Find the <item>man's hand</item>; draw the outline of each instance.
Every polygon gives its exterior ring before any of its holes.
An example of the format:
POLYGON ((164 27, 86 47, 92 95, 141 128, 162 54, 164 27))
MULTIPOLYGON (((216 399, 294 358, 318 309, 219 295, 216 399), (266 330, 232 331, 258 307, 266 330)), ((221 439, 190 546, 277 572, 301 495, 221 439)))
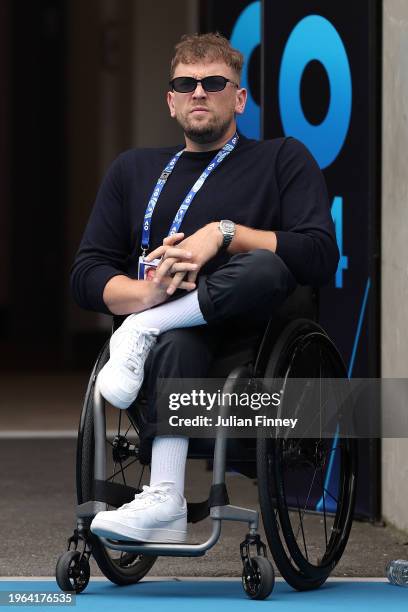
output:
MULTIPOLYGON (((214 222, 200 229, 196 233, 184 240, 184 234, 180 233, 166 238, 161 246, 146 257, 147 262, 157 257, 164 257, 153 275, 153 280, 133 280, 124 275, 113 276, 106 284, 103 295, 104 302, 113 314, 122 315, 139 312, 165 302, 177 287, 189 291, 194 290, 196 286, 195 281, 200 267, 218 252, 222 242, 222 235, 218 228, 218 223, 214 222), (187 274, 187 280, 184 279, 187 274)), ((257 249, 266 249, 276 252, 277 244, 277 237, 273 231, 257 230, 237 225, 235 235, 227 250, 228 254, 242 253, 257 249)))
MULTIPOLYGON (((165 255, 169 258, 175 253, 180 260, 177 264, 176 270, 181 270, 185 273, 195 270, 196 264, 191 264, 191 253, 185 249, 177 248, 177 252, 175 245, 183 239, 184 235, 183 232, 166 237, 163 242, 163 245, 146 256, 145 260, 150 261, 161 256, 164 260, 165 255)), ((144 307, 149 308, 158 305, 166 301, 171 294, 167 293, 168 287, 173 283, 173 276, 169 275, 161 275, 157 279, 157 268, 153 275, 146 280, 145 288, 144 307)), ((196 283, 187 280, 180 283, 180 288, 189 291, 196 289, 196 283)))
POLYGON ((201 267, 217 254, 222 244, 222 235, 218 228, 218 222, 213 222, 200 229, 186 239, 182 240, 183 234, 175 234, 166 238, 163 242, 163 245, 152 252, 145 258, 148 261, 161 256, 162 260, 157 269, 153 281, 155 283, 162 283, 165 277, 172 276, 172 280, 167 289, 167 294, 171 295, 179 288, 183 289, 186 283, 194 284, 194 289, 196 279, 201 267), (187 274, 187 281, 183 280, 187 274))

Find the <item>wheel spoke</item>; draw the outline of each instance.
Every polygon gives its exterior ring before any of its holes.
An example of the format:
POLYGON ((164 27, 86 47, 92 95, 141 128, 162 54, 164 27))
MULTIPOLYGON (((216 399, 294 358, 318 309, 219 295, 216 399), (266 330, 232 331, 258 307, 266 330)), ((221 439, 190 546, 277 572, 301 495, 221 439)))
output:
MULTIPOLYGON (((288 451, 289 456, 289 458, 292 453, 292 455, 296 455, 296 453, 300 448, 302 444, 306 442, 307 439, 301 438, 296 444, 296 445, 292 447, 290 451, 288 451)), ((327 461, 327 457, 330 453, 334 452, 338 449, 337 445, 329 450, 326 450, 326 457, 324 465, 325 465, 327 461)), ((286 462, 288 461, 288 457, 285 458, 286 462)), ((312 467, 316 467, 314 463, 312 467)))
POLYGON ((328 542, 327 533, 326 511, 325 499, 324 488, 323 475, 321 469, 320 471, 320 475, 322 488, 323 494, 322 493, 323 505, 324 527, 325 533, 325 537, 326 551, 327 549, 328 542))
MULTIPOLYGON (((304 526, 304 518, 308 508, 308 504, 315 480, 316 480, 317 470, 320 472, 320 478, 323 494, 322 492, 323 500, 323 518, 324 522, 325 544, 327 550, 328 543, 327 520, 325 497, 324 491, 331 496, 337 504, 338 500, 330 492, 325 489, 323 481, 323 473, 326 466, 329 455, 337 449, 335 448, 331 448, 325 451, 323 462, 319 468, 318 461, 315 462, 313 475, 304 506, 300 502, 298 492, 296 490, 297 507, 297 511, 299 522, 295 536, 295 540, 298 540, 301 532, 305 555, 306 560, 309 561, 309 559, 304 526)), ((303 439, 296 444, 295 449, 299 449, 303 439)), ((275 520, 277 517, 277 511, 275 511, 275 520)), ((316 459, 318 458, 316 454, 316 459)))
POLYGON ((323 488, 324 492, 332 498, 336 503, 337 504, 339 503, 338 499, 336 499, 324 486, 323 488))
POLYGON ((126 479, 124 474, 123 465, 121 460, 119 460, 120 466, 120 471, 122 474, 123 481, 125 486, 127 486, 126 479))
MULTIPOLYGON (((319 410, 319 413, 315 413, 313 417, 310 421, 308 425, 304 430, 304 434, 306 434, 312 427, 318 418, 320 419, 320 433, 321 431, 321 410, 319 410)), ((321 408, 324 409, 327 404, 328 404, 329 400, 326 400, 326 401, 321 408)), ((305 439, 307 438, 303 438, 301 439, 305 439)))
POLYGON ((303 517, 306 511, 308 503, 313 486, 316 475, 317 470, 315 469, 310 487, 308 493, 306 500, 305 505, 303 509, 302 517, 303 517))
MULTIPOLYGON (((303 526, 303 522, 302 517, 300 511, 298 492, 296 495, 297 499, 298 507, 298 511, 300 523, 302 534, 303 542, 305 550, 306 558, 308 561, 308 554, 306 544, 305 536, 303 526)), ((299 532, 299 527, 298 529, 298 534, 299 532)), ((297 536, 296 539, 297 541, 297 536)))
MULTIPOLYGON (((285 542, 287 551, 290 557, 291 561, 295 564, 296 564, 295 559, 293 558, 291 549, 288 547, 287 542, 285 542)), ((285 493, 282 500, 284 504, 285 508, 289 521, 290 522, 289 514, 289 510, 287 505, 285 493)), ((283 443, 280 448, 280 464, 283 465, 283 446, 286 442, 284 440, 283 443)), ((282 480, 283 490, 285 487, 283 474, 282 476, 282 480)), ((284 534, 284 530, 282 526, 279 527, 284 534)), ((275 515, 277 518, 279 511, 279 507, 276 514, 275 515)), ((280 524, 280 521, 277 521, 278 524, 280 524)), ((296 539, 297 541, 297 536, 296 539)))
MULTIPOLYGON (((115 477, 116 476, 121 473, 122 470, 120 468, 118 471, 114 472, 115 473, 111 476, 106 479, 108 480, 113 480, 115 477)), ((124 466, 123 465, 123 469, 127 469, 129 466, 138 461, 138 459, 136 458, 124 466)), ((115 469, 115 465, 116 467, 117 463, 116 461, 114 465, 114 471, 115 469)))
MULTIPOLYGON (((110 477, 105 480, 111 480, 113 481, 115 477, 116 473, 115 473, 117 462, 115 459, 113 469, 114 473, 113 476, 110 477)), ((113 448, 114 448, 113 443, 109 441, 106 437, 106 443, 113 448)), ((109 448, 106 450, 109 451, 109 448)))

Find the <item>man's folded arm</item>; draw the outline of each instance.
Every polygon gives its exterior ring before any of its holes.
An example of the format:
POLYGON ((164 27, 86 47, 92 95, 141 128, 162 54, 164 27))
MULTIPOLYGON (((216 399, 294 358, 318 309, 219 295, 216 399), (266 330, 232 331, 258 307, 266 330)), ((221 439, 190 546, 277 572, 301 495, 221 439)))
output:
POLYGON ((286 264, 300 284, 318 287, 327 283, 335 275, 339 259, 339 253, 336 240, 334 224, 331 216, 329 199, 324 178, 315 160, 306 148, 298 141, 289 137, 282 146, 277 163, 277 171, 281 202, 281 228, 275 231, 276 239, 276 252, 286 264))
POLYGON ((312 156, 299 141, 289 137, 282 147, 277 166, 277 172, 281 201, 281 228, 274 231, 257 230, 239 225, 236 226, 236 234, 228 249, 231 254, 262 248, 271 250, 281 257, 300 284, 318 287, 327 283, 333 276, 337 268, 339 255, 325 182, 321 172, 312 156))
POLYGON ((276 252, 276 234, 272 231, 257 230, 241 225, 236 225, 236 230, 234 238, 227 250, 231 254, 246 252, 256 249, 266 249, 276 252))

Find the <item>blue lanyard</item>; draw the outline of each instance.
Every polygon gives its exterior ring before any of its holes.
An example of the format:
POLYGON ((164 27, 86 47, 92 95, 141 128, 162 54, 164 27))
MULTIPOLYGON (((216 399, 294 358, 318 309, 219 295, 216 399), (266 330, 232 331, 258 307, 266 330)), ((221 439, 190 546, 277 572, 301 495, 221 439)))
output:
MULTIPOLYGON (((177 233, 184 217, 192 201, 208 177, 214 170, 234 149, 240 136, 236 133, 223 147, 215 156, 208 166, 205 169, 190 190, 180 206, 171 225, 168 236, 177 233)), ((148 250, 149 244, 151 225, 151 221, 154 210, 163 188, 167 181, 184 150, 181 150, 171 159, 162 172, 157 182, 149 201, 145 212, 142 235, 142 248, 143 254, 148 250)))

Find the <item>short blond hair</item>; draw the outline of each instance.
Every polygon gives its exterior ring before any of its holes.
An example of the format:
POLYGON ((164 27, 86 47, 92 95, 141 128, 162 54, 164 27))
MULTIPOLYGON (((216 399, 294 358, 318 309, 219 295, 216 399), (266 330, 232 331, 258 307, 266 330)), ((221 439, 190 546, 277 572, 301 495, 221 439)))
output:
POLYGON ((205 62, 222 61, 236 72, 237 75, 240 79, 244 59, 243 54, 238 50, 233 48, 227 38, 217 32, 214 33, 183 35, 180 40, 175 46, 174 51, 174 55, 171 61, 170 72, 170 79, 173 78, 176 66, 180 63, 187 64, 193 64, 204 60, 205 62))

